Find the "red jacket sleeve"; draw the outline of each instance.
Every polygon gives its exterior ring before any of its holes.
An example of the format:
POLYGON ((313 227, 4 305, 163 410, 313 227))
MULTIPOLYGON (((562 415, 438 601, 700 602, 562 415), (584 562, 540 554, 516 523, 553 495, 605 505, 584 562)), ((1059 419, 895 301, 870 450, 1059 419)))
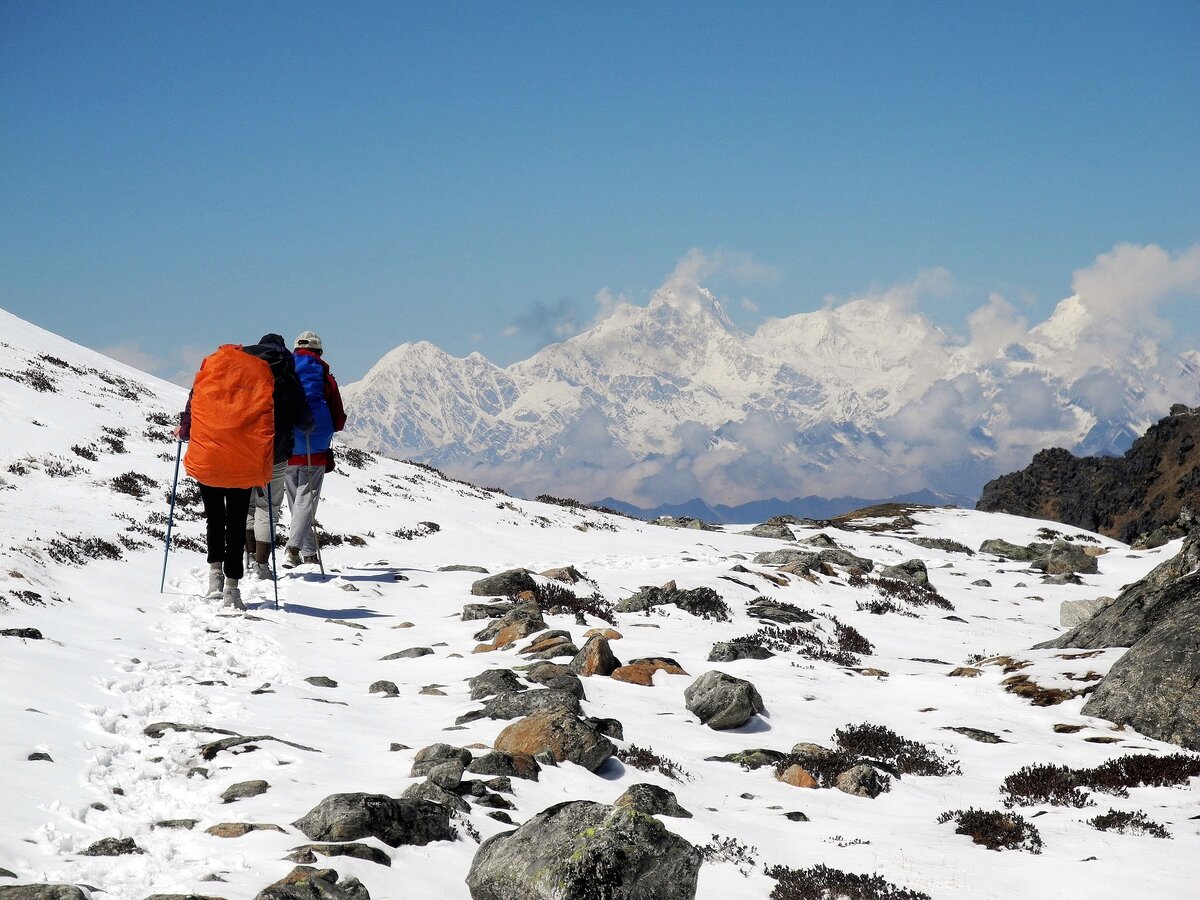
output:
POLYGON ((325 378, 325 399, 329 407, 334 432, 338 432, 344 429, 347 418, 337 383, 331 372, 326 369, 325 378))

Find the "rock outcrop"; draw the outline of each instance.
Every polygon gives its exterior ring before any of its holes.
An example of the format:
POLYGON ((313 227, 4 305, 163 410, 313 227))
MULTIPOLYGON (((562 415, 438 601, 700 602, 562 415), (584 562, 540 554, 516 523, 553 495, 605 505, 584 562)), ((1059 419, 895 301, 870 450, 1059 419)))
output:
POLYGON ((1077 457, 1061 447, 1038 452, 1027 468, 987 482, 976 505, 979 510, 1054 520, 1094 531, 1126 542, 1175 524, 1186 509, 1200 509, 1200 459, 1194 451, 1200 437, 1200 411, 1177 404, 1121 457, 1077 457))
POLYGON ((686 900, 695 896, 701 856, 697 849, 685 839, 667 830, 657 819, 624 805, 619 807, 588 801, 575 801, 558 804, 542 811, 516 830, 495 835, 479 847, 466 880, 473 900, 586 900, 603 897, 654 900, 686 900))

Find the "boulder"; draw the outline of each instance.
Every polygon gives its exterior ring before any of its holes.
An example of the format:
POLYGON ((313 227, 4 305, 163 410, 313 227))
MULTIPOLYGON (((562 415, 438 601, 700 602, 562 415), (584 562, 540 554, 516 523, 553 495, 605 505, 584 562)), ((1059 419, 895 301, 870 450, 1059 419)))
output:
POLYGON ((472 774, 487 775, 506 778, 517 778, 538 781, 540 766, 532 755, 495 750, 483 754, 469 763, 466 770, 472 774))
POLYGON ((910 559, 893 566, 882 567, 877 575, 882 578, 900 581, 921 586, 926 586, 930 583, 925 562, 919 559, 910 559))
POLYGON ((729 662, 744 659, 766 659, 776 655, 767 648, 747 642, 717 642, 713 647, 707 659, 710 662, 729 662))
POLYGON ((648 815, 661 815, 670 817, 691 818, 692 814, 678 804, 676 796, 671 792, 659 786, 647 783, 639 783, 631 786, 613 802, 616 807, 626 806, 648 815))
POLYGON ((613 654, 608 640, 604 637, 597 635, 588 639, 584 645, 569 664, 571 671, 580 676, 587 677, 595 675, 608 676, 622 664, 613 654))
POLYGON ((516 604, 507 612, 497 619, 492 620, 487 626, 475 633, 474 637, 476 641, 491 642, 497 646, 502 646, 547 628, 540 609, 535 602, 516 604))
POLYGON ((982 542, 978 552, 996 556, 1013 561, 1031 562, 1044 556, 1044 550, 1036 549, 1032 546, 1020 546, 1002 539, 990 539, 982 542))
POLYGON ((383 794, 341 793, 328 796, 305 815, 291 824, 313 841, 355 841, 372 835, 389 846, 414 845, 421 846, 434 841, 453 839, 454 833, 450 825, 448 809, 431 802, 395 799, 383 794))
MULTIPOLYGON (((1142 734, 1193 750, 1200 750, 1200 653, 1200 607, 1194 601, 1188 606, 1179 606, 1154 626, 1119 659, 1100 682, 1083 707, 1082 712, 1132 727, 1142 734)), ((1200 575, 1192 579, 1193 591, 1200 590, 1200 575)))
POLYGON ((495 749, 511 753, 535 757, 546 752, 557 764, 568 760, 594 772, 614 753, 614 745, 593 727, 579 718, 569 710, 558 705, 536 712, 506 727, 495 740, 495 749))
POLYGON ((1094 574, 1098 572, 1097 558, 1087 552, 1087 548, 1080 544, 1059 539, 1054 541, 1045 557, 1045 572, 1050 575, 1073 573, 1082 574, 1094 574))
POLYGON ((619 667, 612 672, 610 677, 614 680, 645 686, 653 686, 653 674, 658 671, 663 671, 669 674, 687 675, 686 671, 679 666, 677 662, 669 658, 645 658, 632 660, 627 664, 619 667))
POLYGON ((427 802, 436 804, 448 810, 452 810, 461 813, 467 813, 471 810, 469 804, 456 794, 431 781, 426 781, 408 786, 400 799, 410 802, 427 802))
POLYGON ((837 775, 834 786, 838 789, 853 796, 869 798, 874 798, 890 789, 890 777, 882 775, 871 765, 859 764, 837 775))
POLYGON ((288 875, 264 889, 256 895, 255 900, 370 900, 369 893, 359 880, 352 877, 341 882, 336 871, 329 869, 317 869, 310 866, 297 866, 288 875))
POLYGON ((790 604, 773 600, 769 598, 760 596, 747 604, 746 613, 752 617, 785 625, 810 622, 817 618, 814 614, 790 604))
POLYGON ((515 596, 523 591, 533 591, 536 587, 536 583, 528 569, 518 568, 509 570, 477 580, 471 585, 471 594, 475 596, 515 596))
POLYGON ((791 564, 801 564, 809 567, 816 562, 817 553, 812 551, 805 551, 787 548, 777 550, 761 552, 755 555, 752 561, 759 565, 774 565, 779 566, 791 564))
POLYGON ((65 884, 27 884, 25 885, 14 885, 0 886, 0 897, 4 900, 88 900, 88 895, 77 886, 65 884))
POLYGON ((491 669, 483 672, 469 679, 470 699, 479 700, 502 693, 522 691, 527 689, 527 685, 523 684, 513 671, 508 669, 491 669))
POLYGON ((1062 601, 1059 608, 1060 626, 1067 628, 1073 628, 1086 622, 1101 609, 1115 601, 1112 597, 1103 596, 1095 598, 1062 601))
POLYGON ((667 830, 657 819, 628 807, 619 807, 588 801, 563 802, 542 811, 516 830, 495 835, 479 846, 466 879, 473 900, 619 900, 688 900, 695 897, 702 856, 691 843, 667 830))
POLYGON ((562 567, 552 568, 538 574, 547 579, 572 584, 577 583, 585 579, 584 575, 572 565, 562 567))
POLYGON ((751 682, 730 676, 715 669, 704 674, 684 691, 686 708, 699 717, 701 722, 716 730, 736 728, 746 724, 754 715, 766 711, 763 701, 757 690, 751 682))
POLYGON ((778 524, 764 523, 755 526, 748 530, 738 533, 742 535, 769 538, 788 541, 795 541, 795 536, 791 529, 785 524, 778 524))
POLYGON ((457 762, 465 766, 471 762, 472 756, 470 750, 443 743, 435 743, 419 750, 415 755, 409 777, 426 777, 434 767, 446 762, 457 762))
POLYGON ((268 781, 257 779, 233 784, 220 795, 225 803, 230 803, 240 799, 247 799, 265 793, 269 788, 268 781))
POLYGON ((497 695, 489 700, 482 712, 482 717, 507 720, 529 715, 540 710, 557 707, 566 709, 575 715, 581 712, 579 700, 573 693, 549 688, 542 688, 516 692, 508 692, 497 695))
POLYGON ((292 852, 298 854, 306 853, 333 857, 340 856, 345 856, 368 861, 387 867, 391 867, 391 859, 386 852, 377 847, 358 842, 346 843, 311 843, 292 848, 292 852))

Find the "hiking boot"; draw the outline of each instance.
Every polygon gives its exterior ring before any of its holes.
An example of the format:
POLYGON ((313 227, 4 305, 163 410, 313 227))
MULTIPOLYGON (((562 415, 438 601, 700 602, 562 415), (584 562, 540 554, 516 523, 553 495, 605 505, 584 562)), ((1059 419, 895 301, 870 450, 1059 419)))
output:
POLYGON ((290 546, 286 548, 284 560, 282 564, 283 568, 291 569, 302 564, 298 549, 290 546))
POLYGON ((305 554, 302 559, 303 564, 310 565, 315 565, 319 564, 319 557, 315 554, 305 554))
POLYGON ((222 594, 223 605, 227 607, 232 607, 237 610, 244 611, 247 609, 241 598, 240 588, 234 587, 232 588, 225 588, 222 594))
POLYGON ((266 563, 254 563, 247 570, 258 580, 262 580, 266 581, 273 580, 273 577, 270 566, 266 563))
POLYGON ((211 599, 221 597, 224 589, 224 576, 220 568, 214 569, 209 569, 208 587, 205 597, 211 599))

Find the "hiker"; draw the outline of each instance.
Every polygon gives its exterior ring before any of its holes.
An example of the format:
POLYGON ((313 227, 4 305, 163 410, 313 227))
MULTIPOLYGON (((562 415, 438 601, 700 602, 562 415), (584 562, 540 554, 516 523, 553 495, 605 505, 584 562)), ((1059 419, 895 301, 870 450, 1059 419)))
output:
POLYGON ((274 436, 272 477, 269 484, 252 488, 250 504, 245 526, 246 570, 258 580, 271 580, 274 576, 269 562, 274 541, 273 525, 278 522, 285 489, 285 472, 294 447, 296 430, 302 433, 312 429, 313 417, 297 375, 293 356, 281 334, 269 333, 262 336, 258 344, 244 347, 245 352, 265 360, 270 367, 274 381, 274 436))
POLYGON ((285 473, 285 484, 292 516, 283 568, 293 568, 302 564, 319 564, 318 547, 314 527, 324 474, 334 469, 335 464, 331 441, 332 435, 344 428, 346 416, 337 384, 323 356, 323 345, 320 336, 311 331, 304 331, 294 341, 295 367, 314 420, 311 434, 296 430, 294 437, 295 444, 285 473))

